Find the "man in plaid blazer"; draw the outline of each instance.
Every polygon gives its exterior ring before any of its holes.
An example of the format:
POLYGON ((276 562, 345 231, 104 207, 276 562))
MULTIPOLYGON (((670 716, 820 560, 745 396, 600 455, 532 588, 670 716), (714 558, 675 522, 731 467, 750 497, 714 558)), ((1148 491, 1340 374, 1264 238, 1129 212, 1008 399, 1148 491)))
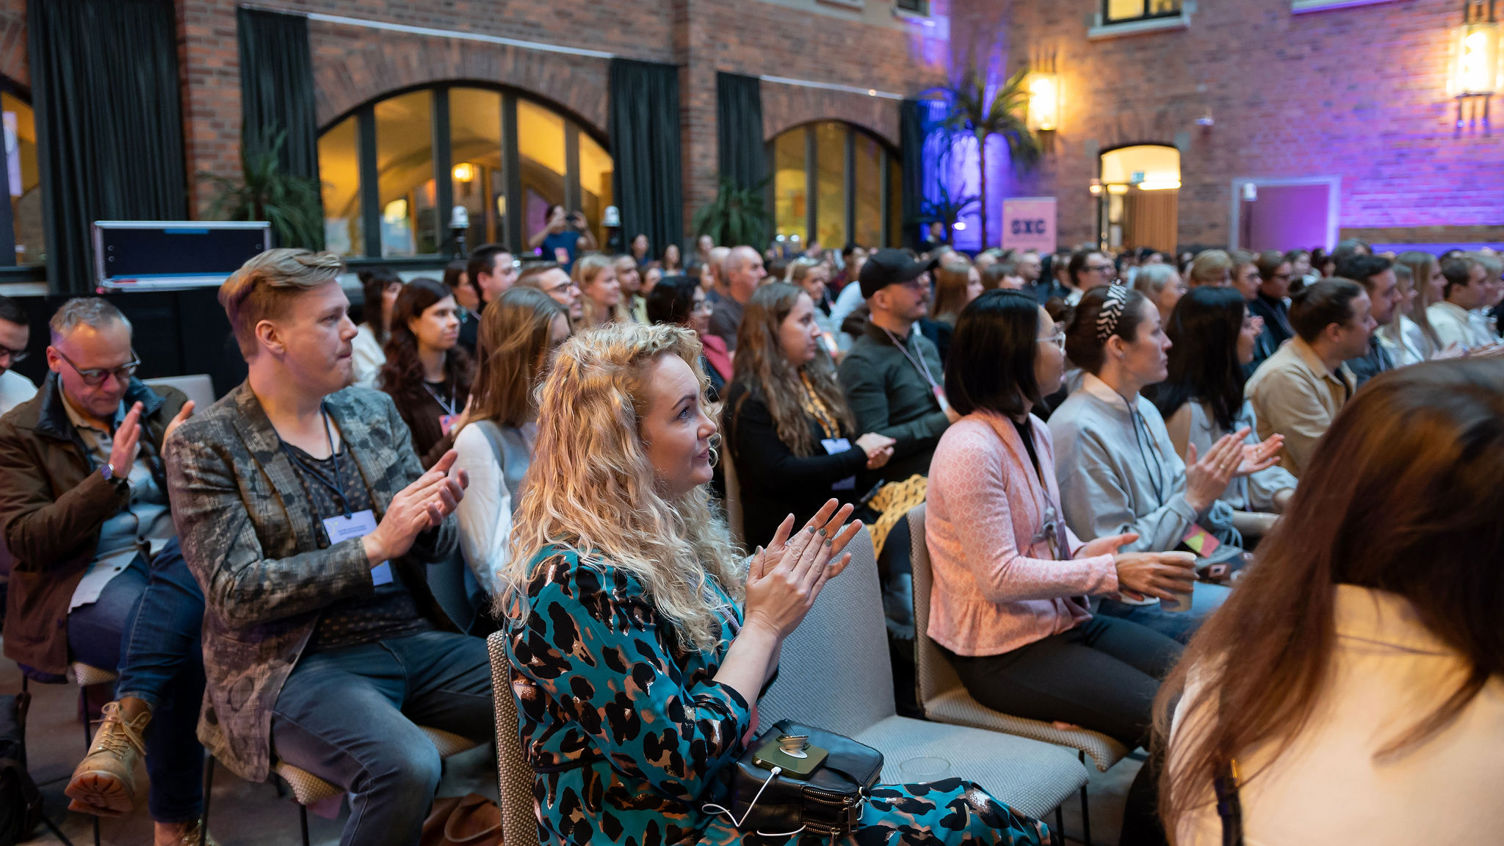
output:
POLYGON ((489 669, 484 641, 457 633, 428 590, 423 567, 453 552, 458 536, 452 512, 467 480, 451 471, 453 452, 424 474, 402 420, 388 395, 349 385, 354 328, 337 278, 343 267, 334 254, 274 248, 252 259, 222 286, 220 296, 249 367, 248 381, 176 431, 165 447, 170 489, 185 558, 205 593, 203 648, 208 690, 198 734, 223 763, 246 779, 265 780, 274 757, 339 785, 353 796, 342 841, 347 844, 415 843, 437 784, 440 757, 418 723, 485 741, 492 733, 489 669))

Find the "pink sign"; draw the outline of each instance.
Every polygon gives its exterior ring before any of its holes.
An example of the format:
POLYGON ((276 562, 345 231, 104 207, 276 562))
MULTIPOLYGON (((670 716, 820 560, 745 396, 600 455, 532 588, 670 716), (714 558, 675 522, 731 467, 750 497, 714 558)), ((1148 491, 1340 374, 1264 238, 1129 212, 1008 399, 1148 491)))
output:
POLYGON ((1003 201, 1002 247, 1021 250, 1036 250, 1042 253, 1054 252, 1057 245, 1057 200, 1052 197, 1034 197, 1030 198, 1010 198, 1003 201))

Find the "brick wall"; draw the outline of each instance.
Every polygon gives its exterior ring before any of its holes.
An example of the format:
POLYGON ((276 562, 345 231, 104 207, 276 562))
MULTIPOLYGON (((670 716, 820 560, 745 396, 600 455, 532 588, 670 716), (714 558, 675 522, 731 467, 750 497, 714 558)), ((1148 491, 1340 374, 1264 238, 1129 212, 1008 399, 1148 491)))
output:
MULTIPOLYGON (((1086 190, 1097 169, 1095 150, 1135 142, 1174 143, 1178 133, 1191 142, 1183 152, 1178 234, 1182 243, 1226 243, 1233 177, 1341 176, 1340 228, 1403 234, 1413 228, 1443 226, 1484 239, 1504 221, 1504 125, 1490 137, 1453 134, 1454 104, 1445 94, 1451 31, 1461 18, 1455 0, 1406 0, 1292 16, 1289 0, 1201 0, 1187 29, 1088 42, 1087 19, 1098 4, 1093 0, 955 0, 952 31, 1000 41, 1010 69, 1026 66, 1033 51, 1056 51, 1066 99, 1061 128, 1042 168, 1010 186, 1014 195, 1057 194, 1060 200, 1060 240, 1066 244, 1094 239, 1094 200, 1086 190), (1203 130, 1195 120, 1210 112, 1216 126, 1203 130)), ((958 35, 951 47, 959 57, 969 42, 958 35)))
POLYGON ((30 81, 26 57, 25 0, 0 0, 0 74, 17 84, 29 87, 30 81))

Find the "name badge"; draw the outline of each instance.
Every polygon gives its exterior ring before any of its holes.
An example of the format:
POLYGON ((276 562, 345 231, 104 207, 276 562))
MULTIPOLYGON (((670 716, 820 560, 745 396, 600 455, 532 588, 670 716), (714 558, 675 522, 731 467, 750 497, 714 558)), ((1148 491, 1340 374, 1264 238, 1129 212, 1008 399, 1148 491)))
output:
MULTIPOLYGON (((378 527, 372 509, 365 509, 346 516, 342 514, 324 519, 323 524, 332 545, 353 538, 360 538, 372 532, 378 527)), ((372 581, 375 586, 381 586, 392 583, 393 575, 389 561, 383 561, 371 570, 372 581)))
POLYGON ((562 265, 566 265, 570 262, 569 252, 566 248, 560 247, 556 247, 554 250, 554 257, 556 262, 562 265))
POLYGON ((441 425, 441 431, 444 436, 448 436, 453 426, 459 415, 444 414, 439 416, 439 421, 441 425))
MULTIPOLYGON (((849 451, 852 447, 848 438, 828 438, 821 441, 822 446, 828 454, 833 455, 849 451)), ((852 476, 832 484, 832 490, 855 490, 856 477, 852 476)))

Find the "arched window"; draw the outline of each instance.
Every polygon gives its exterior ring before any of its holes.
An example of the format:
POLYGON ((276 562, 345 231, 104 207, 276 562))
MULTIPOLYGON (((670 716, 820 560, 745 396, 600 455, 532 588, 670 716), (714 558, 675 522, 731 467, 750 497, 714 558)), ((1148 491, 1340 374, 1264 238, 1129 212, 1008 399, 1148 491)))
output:
POLYGON ((0 169, 0 192, 8 201, 0 209, 0 266, 41 264, 45 261, 44 229, 35 119, 32 107, 21 95, 19 88, 0 77, 0 124, 3 128, 3 165, 0 169))
POLYGON ((464 209, 466 247, 500 242, 518 251, 545 223, 546 208, 554 203, 582 211, 600 243, 606 243, 602 214, 612 202, 613 161, 603 145, 583 124, 548 105, 511 91, 468 84, 445 84, 388 95, 364 105, 322 131, 318 146, 328 248, 347 256, 395 257, 438 254, 450 250, 458 210, 464 209))
POLYGON ((1150 248, 1163 251, 1174 251, 1178 240, 1178 191, 1181 184, 1180 151, 1171 145, 1141 144, 1116 148, 1100 154, 1099 179, 1091 188, 1098 196, 1099 243, 1106 248, 1150 248))
POLYGON ((771 203, 776 235, 798 250, 813 239, 824 246, 837 249, 851 241, 873 248, 898 243, 901 236, 899 156, 883 140, 861 128, 839 121, 819 121, 783 131, 768 145, 773 174, 771 203))

